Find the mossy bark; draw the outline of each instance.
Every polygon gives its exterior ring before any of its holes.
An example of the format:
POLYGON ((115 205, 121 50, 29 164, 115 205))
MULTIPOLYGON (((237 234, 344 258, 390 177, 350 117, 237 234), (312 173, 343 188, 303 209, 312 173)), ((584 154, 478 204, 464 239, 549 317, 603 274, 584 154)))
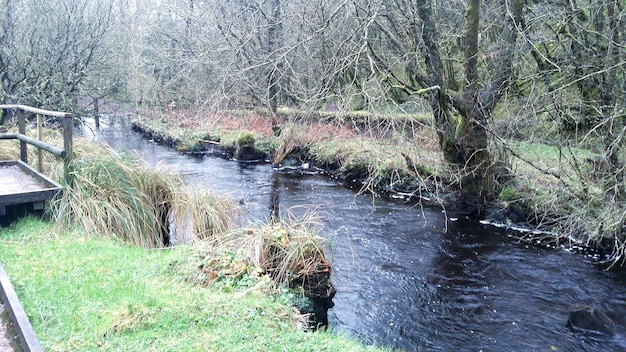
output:
POLYGON ((423 22, 421 37, 426 51, 425 63, 428 74, 427 84, 438 88, 432 98, 431 104, 435 119, 440 146, 445 160, 459 171, 461 195, 465 201, 480 206, 496 198, 498 191, 498 181, 501 165, 488 150, 489 139, 487 123, 496 104, 505 92, 511 78, 517 33, 515 22, 520 20, 525 0, 512 0, 511 8, 513 13, 505 15, 501 35, 504 46, 498 53, 498 60, 494 60, 494 67, 490 68, 492 80, 487 82, 480 82, 478 59, 479 55, 481 0, 468 0, 464 41, 465 49, 464 56, 465 86, 460 94, 455 94, 446 85, 445 73, 439 48, 438 33, 431 2, 427 1, 418 1, 417 6, 420 18, 423 22))
POLYGON ((466 202, 480 205, 495 199, 499 191, 498 182, 503 165, 493 157, 488 148, 489 138, 485 125, 487 117, 473 115, 473 117, 455 116, 455 123, 450 125, 448 131, 441 132, 441 146, 445 160, 457 169, 460 180, 460 194, 466 202))

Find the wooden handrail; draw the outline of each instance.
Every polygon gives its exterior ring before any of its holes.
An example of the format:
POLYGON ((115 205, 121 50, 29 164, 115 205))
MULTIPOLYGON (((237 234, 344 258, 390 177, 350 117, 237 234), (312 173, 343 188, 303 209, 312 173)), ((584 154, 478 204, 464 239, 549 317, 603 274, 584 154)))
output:
POLYGON ((36 146, 36 147, 47 151, 56 156, 60 158, 65 158, 67 154, 65 150, 51 145, 36 139, 17 133, 0 133, 0 140, 7 139, 16 139, 29 144, 36 146))
POLYGON ((60 117, 68 117, 68 114, 71 118, 72 114, 70 113, 62 112, 45 110, 32 107, 24 105, 16 104, 0 104, 0 109, 9 109, 20 110, 34 113, 35 114, 39 114, 47 116, 60 117))
POLYGON ((64 176, 66 184, 70 185, 71 183, 69 168, 72 159, 73 147, 73 115, 70 113, 40 109, 24 105, 16 104, 0 104, 0 109, 5 110, 18 110, 33 113, 39 115, 63 118, 63 132, 64 148, 62 149, 56 147, 48 144, 42 141, 31 138, 25 135, 25 120, 22 112, 18 114, 18 119, 19 133, 15 134, 0 134, 0 139, 16 139, 20 140, 20 159, 26 163, 28 158, 26 144, 31 144, 39 148, 47 151, 63 159, 64 161, 64 176))

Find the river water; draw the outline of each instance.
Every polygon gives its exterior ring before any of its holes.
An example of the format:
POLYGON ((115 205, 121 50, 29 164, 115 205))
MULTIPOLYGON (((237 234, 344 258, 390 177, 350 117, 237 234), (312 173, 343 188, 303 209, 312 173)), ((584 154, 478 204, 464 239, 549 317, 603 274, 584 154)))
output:
POLYGON ((360 195, 324 175, 303 173, 298 170, 275 170, 266 164, 244 164, 213 156, 191 157, 151 142, 132 132, 127 118, 104 118, 100 129, 92 138, 107 142, 117 150, 138 152, 151 165, 163 165, 181 172, 188 183, 226 194, 242 204, 250 221, 268 219, 272 202, 278 199, 283 213, 289 210, 298 213, 305 208, 316 209, 322 217, 325 231, 332 243, 333 283, 336 287, 335 306, 329 312, 329 324, 336 331, 358 337, 361 341, 407 351, 626 351, 626 271, 603 271, 591 258, 562 249, 529 246, 516 240, 516 234, 435 208, 412 206, 397 201, 360 195), (615 321, 618 333, 612 337, 576 332, 567 327, 568 307, 573 304, 586 304, 600 307, 615 321))

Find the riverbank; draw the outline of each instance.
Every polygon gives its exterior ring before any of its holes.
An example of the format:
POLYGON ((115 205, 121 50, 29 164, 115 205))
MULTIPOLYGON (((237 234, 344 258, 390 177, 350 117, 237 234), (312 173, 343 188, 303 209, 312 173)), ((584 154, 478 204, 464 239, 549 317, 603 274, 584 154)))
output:
MULTIPOLYGON (((358 191, 364 191, 462 212, 469 208, 459 201, 459 176, 448 168, 441 155, 435 131, 427 114, 398 116, 354 113, 305 113, 282 109, 278 117, 278 128, 272 128, 272 119, 257 111, 203 112, 183 110, 140 113, 133 128, 156 141, 163 141, 183 152, 191 154, 213 153, 228 158, 237 158, 238 151, 243 144, 248 148, 253 145, 260 162, 270 162, 276 166, 305 167, 323 171, 358 191)), ((598 251, 600 260, 610 265, 622 266, 626 248, 622 230, 613 225, 621 223, 623 204, 619 198, 608 198, 599 186, 590 187, 582 170, 563 164, 563 152, 558 148, 549 144, 500 140, 500 153, 511 155, 507 158, 511 175, 495 201, 478 215, 496 225, 529 230, 520 232, 519 238, 534 244, 556 245, 569 244, 576 248, 593 249, 598 251)), ((594 156, 587 151, 569 148, 572 158, 588 159, 594 156)))
POLYGON ((61 231, 51 223, 29 217, 0 232, 0 256, 12 280, 44 350, 49 351, 79 350, 84 351, 108 350, 125 351, 158 350, 197 351, 260 351, 288 349, 292 351, 377 351, 375 347, 365 347, 356 342, 329 332, 302 332, 302 317, 289 305, 290 298, 287 292, 275 292, 266 281, 249 281, 250 286, 240 285, 231 287, 230 291, 215 286, 207 287, 191 279, 197 272, 196 267, 187 265, 191 261, 200 259, 196 247, 183 245, 165 250, 150 250, 122 243, 114 238, 96 238, 79 229, 68 229, 61 231))
POLYGON ((412 201, 416 200, 451 207, 456 204, 455 189, 449 173, 438 150, 436 133, 429 124, 425 115, 381 116, 374 119, 367 115, 355 114, 351 115, 319 114, 312 117, 289 111, 280 114, 280 127, 272 126, 271 119, 255 111, 237 111, 214 113, 198 117, 189 112, 167 112, 160 114, 151 112, 139 116, 131 127, 155 142, 167 144, 184 153, 195 154, 213 153, 224 157, 247 161, 270 162, 277 167, 302 167, 314 170, 320 170, 358 190, 362 189, 412 201))

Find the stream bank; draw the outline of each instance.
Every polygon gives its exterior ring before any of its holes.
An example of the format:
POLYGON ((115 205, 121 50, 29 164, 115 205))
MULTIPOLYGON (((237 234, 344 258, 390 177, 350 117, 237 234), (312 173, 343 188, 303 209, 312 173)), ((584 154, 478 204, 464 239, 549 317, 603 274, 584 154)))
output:
POLYGON ((268 218, 273 200, 277 199, 284 210, 305 205, 318 209, 332 243, 333 283, 337 290, 328 317, 330 326, 335 330, 355 336, 367 343, 376 343, 404 350, 436 351, 440 350, 529 351, 543 350, 612 351, 626 349, 626 338, 621 332, 626 330, 626 274, 621 270, 604 271, 595 264, 597 258, 572 254, 566 246, 534 247, 519 241, 516 234, 505 229, 482 224, 476 219, 450 211, 442 214, 441 208, 407 206, 404 201, 357 194, 325 175, 286 169, 273 169, 269 164, 239 163, 209 156, 189 156, 149 141, 129 131, 129 124, 112 119, 98 133, 98 139, 105 141, 117 149, 137 152, 152 165, 165 164, 178 168, 190 184, 210 188, 239 200, 251 221, 268 218), (613 337, 577 331, 567 326, 569 307, 575 303, 601 308, 614 322, 617 332, 613 337))
MULTIPOLYGON (((299 169, 303 172, 325 174, 352 189, 358 191, 365 189, 387 197, 404 200, 408 203, 414 204, 420 201, 426 205, 440 205, 449 209, 456 209, 458 204, 454 189, 450 187, 444 187, 441 181, 441 176, 436 175, 434 171, 426 167, 418 165, 405 153, 401 156, 419 175, 401 168, 388 170, 381 165, 382 172, 373 173, 371 167, 365 159, 356 162, 343 159, 339 156, 331 159, 322 158, 312 151, 313 147, 293 145, 288 152, 282 151, 283 155, 278 163, 273 159, 276 154, 282 152, 277 148, 272 148, 272 143, 264 142, 255 145, 254 140, 242 148, 238 139, 223 139, 217 134, 204 134, 192 143, 174 135, 164 129, 154 128, 149 123, 134 121, 131 125, 132 130, 141 134, 149 140, 167 145, 183 153, 191 155, 212 155, 224 158, 247 162, 270 163, 277 168, 299 169)), ((238 138, 243 134, 237 133, 238 138)))
MULTIPOLYGON (((270 133, 268 126, 260 127, 259 116, 252 118, 253 123, 249 126, 238 125, 236 129, 205 131, 198 131, 194 133, 182 133, 174 128, 165 128, 171 121, 164 125, 153 120, 132 122, 131 128, 149 140, 169 146, 185 154, 196 156, 210 155, 244 162, 269 163, 276 169, 289 170, 304 173, 326 175, 332 179, 357 192, 367 192, 403 202, 409 205, 433 206, 467 216, 484 219, 485 224, 514 229, 518 239, 532 245, 544 247, 570 245, 573 250, 594 256, 609 265, 613 247, 609 238, 596 243, 582 241, 570 236, 558 235, 551 230, 560 214, 552 213, 553 218, 537 218, 537 209, 540 205, 533 202, 511 187, 505 187, 501 193, 498 200, 485 209, 477 209, 462 202, 455 185, 442 160, 431 156, 424 158, 408 155, 406 150, 394 150, 396 161, 368 156, 372 152, 365 149, 363 157, 350 147, 343 153, 341 144, 350 145, 349 139, 356 136, 345 131, 338 142, 330 137, 320 137, 315 143, 306 145, 292 144, 285 151, 284 141, 270 133), (242 135, 253 140, 240 149, 242 135), (329 151, 319 152, 327 146, 333 156, 324 155, 329 151), (278 153, 279 161, 275 160, 278 153)), ((424 121, 420 121, 407 132, 408 125, 404 125, 403 134, 419 135, 424 129, 424 121)), ((366 130, 362 123, 353 122, 353 130, 358 130, 356 138, 366 130)), ((393 135, 391 129, 380 132, 386 138, 393 135)), ((428 146, 427 137, 421 136, 417 139, 428 146)), ((427 154, 433 149, 426 147, 423 151, 427 154)), ((324 134, 325 129, 316 125, 324 134)))

